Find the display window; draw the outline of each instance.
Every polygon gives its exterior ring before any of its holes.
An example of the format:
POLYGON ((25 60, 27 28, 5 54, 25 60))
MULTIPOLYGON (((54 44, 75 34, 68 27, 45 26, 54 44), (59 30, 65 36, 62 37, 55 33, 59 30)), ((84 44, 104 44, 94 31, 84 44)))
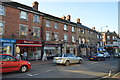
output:
POLYGON ((5 43, 3 45, 3 54, 8 54, 13 55, 13 44, 5 43))

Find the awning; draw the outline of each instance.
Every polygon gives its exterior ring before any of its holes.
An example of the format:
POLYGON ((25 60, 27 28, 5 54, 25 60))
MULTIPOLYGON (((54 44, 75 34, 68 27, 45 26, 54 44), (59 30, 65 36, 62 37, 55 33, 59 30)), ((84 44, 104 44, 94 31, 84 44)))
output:
POLYGON ((21 46, 28 47, 42 47, 42 45, 36 44, 17 44, 17 46, 21 46))

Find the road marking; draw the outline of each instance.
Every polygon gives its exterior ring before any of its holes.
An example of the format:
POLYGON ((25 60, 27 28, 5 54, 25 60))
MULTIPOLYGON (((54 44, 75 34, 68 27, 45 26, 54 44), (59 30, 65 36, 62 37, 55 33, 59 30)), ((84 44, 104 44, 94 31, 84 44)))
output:
POLYGON ((39 74, 26 74, 29 76, 34 76, 39 74))

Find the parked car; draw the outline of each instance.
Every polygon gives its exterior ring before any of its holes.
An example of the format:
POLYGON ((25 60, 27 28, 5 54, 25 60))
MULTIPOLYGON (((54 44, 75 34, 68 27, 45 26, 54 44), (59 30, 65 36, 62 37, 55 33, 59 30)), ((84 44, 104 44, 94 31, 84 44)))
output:
POLYGON ((120 58, 120 53, 114 53, 113 57, 114 55, 114 58, 120 58))
POLYGON ((71 53, 59 53, 61 54, 57 54, 53 59, 53 62, 57 64, 64 64, 66 66, 70 65, 72 63, 77 63, 81 64, 83 60, 81 57, 78 57, 71 53))
POLYGON ((89 56, 88 57, 89 60, 96 60, 100 61, 101 60, 105 60, 106 59, 104 55, 100 53, 94 53, 89 56))
POLYGON ((1 73, 11 72, 15 71, 19 71, 24 73, 25 72, 29 70, 30 68, 31 70, 31 66, 30 62, 18 59, 15 57, 11 55, 7 54, 0 54, 0 60, 1 68, 0 69, 1 73))
POLYGON ((103 54, 106 58, 110 58, 110 54, 107 52, 101 52, 101 54, 103 54))

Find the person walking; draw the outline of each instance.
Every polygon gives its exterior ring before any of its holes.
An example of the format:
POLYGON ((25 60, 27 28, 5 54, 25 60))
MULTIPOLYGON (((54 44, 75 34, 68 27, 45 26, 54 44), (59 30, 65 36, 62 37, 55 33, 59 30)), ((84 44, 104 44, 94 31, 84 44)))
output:
POLYGON ((16 58, 21 59, 20 54, 21 53, 17 53, 16 58))
POLYGON ((26 60, 27 60, 27 54, 26 50, 23 54, 23 59, 26 60))

